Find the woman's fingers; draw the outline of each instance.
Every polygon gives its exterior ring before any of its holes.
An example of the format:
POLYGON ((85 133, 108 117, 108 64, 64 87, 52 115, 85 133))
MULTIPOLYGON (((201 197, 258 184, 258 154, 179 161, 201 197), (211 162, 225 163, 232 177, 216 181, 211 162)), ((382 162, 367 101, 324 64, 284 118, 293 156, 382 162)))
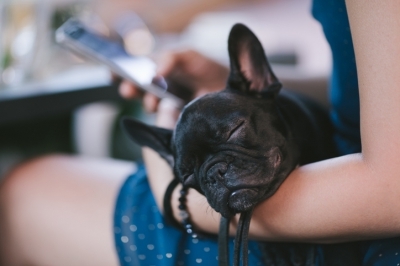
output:
POLYGON ((180 112, 180 111, 177 107, 175 102, 173 100, 166 98, 164 98, 159 102, 157 115, 156 124, 157 126, 165 128, 172 129, 174 128, 178 119, 180 112))
POLYGON ((157 110, 158 105, 160 100, 159 99, 159 98, 152 94, 148 93, 146 93, 143 98, 143 103, 144 107, 147 112, 156 112, 157 110))
POLYGON ((159 100, 157 97, 149 93, 145 93, 130 82, 125 80, 123 81, 122 81, 119 87, 119 92, 122 97, 126 99, 131 99, 138 98, 143 96, 143 103, 144 107, 147 112, 156 112, 158 106, 159 100))
POLYGON ((119 88, 119 92, 122 97, 127 99, 131 99, 136 98, 142 96, 142 91, 130 82, 126 80, 123 80, 120 85, 119 88))
MULTIPOLYGON (((159 77, 167 77, 171 80, 175 80, 193 89, 194 97, 198 97, 210 92, 223 89, 226 78, 228 72, 226 68, 207 58, 195 51, 191 50, 185 50, 183 51, 165 53, 159 57, 157 73, 159 77)), ((144 92, 128 81, 125 80, 120 83, 119 91, 122 97, 129 99, 138 98, 143 96, 143 103, 144 107, 147 112, 156 112, 160 101, 156 96, 144 92)))
POLYGON ((164 77, 166 77, 167 76, 177 68, 180 60, 180 54, 176 53, 168 52, 170 53, 165 53, 161 55, 159 61, 158 59, 157 74, 164 77))

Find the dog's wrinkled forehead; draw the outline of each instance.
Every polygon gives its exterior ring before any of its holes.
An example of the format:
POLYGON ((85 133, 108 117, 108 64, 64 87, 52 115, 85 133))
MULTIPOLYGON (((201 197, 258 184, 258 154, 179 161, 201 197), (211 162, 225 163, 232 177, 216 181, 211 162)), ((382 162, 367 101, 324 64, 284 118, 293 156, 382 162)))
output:
POLYGON ((187 136, 187 134, 195 134, 190 137, 201 136, 202 139, 209 137, 214 138, 223 137, 224 132, 230 131, 232 126, 234 126, 241 121, 250 119, 254 114, 256 112, 262 112, 263 109, 268 114, 268 105, 265 100, 258 104, 253 101, 247 101, 245 96, 242 96, 234 93, 230 93, 226 91, 210 94, 209 94, 193 102, 187 106, 182 113, 177 126, 176 131, 179 137, 187 136))
POLYGON ((207 131, 216 133, 222 130, 230 124, 241 118, 245 118, 249 116, 251 111, 247 108, 239 108, 243 103, 228 93, 213 93, 205 96, 193 102, 185 108, 179 122, 179 130, 190 129, 186 127, 191 125, 200 127, 198 129, 198 133, 207 131), (207 128, 201 128, 200 126, 205 126, 207 128))
POLYGON ((186 107, 182 113, 174 133, 173 140, 175 144, 175 154, 179 156, 186 157, 202 156, 214 152, 214 149, 218 149, 220 145, 228 143, 234 145, 239 145, 249 147, 257 146, 257 135, 262 134, 267 135, 273 133, 275 126, 274 107, 273 100, 270 102, 264 99, 257 100, 251 99, 247 96, 227 91, 222 91, 217 93, 209 94, 193 102, 186 107), (268 119, 269 115, 272 118, 268 119))

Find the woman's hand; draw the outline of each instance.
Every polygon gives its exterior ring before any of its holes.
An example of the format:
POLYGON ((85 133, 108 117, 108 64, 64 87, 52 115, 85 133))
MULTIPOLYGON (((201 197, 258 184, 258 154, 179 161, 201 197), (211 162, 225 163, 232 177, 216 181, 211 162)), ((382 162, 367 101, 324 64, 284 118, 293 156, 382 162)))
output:
MULTIPOLYGON (((192 89, 194 98, 198 97, 210 92, 221 90, 225 87, 225 83, 229 72, 227 68, 197 52, 192 50, 183 50, 185 51, 173 52, 169 52, 160 57, 158 64, 158 75, 163 77, 172 79, 192 89)), ((159 99, 155 96, 149 93, 144 93, 138 88, 128 81, 123 81, 120 86, 119 90, 121 95, 125 98, 131 99, 143 96, 143 103, 146 111, 151 112, 157 111, 159 104, 159 99)))

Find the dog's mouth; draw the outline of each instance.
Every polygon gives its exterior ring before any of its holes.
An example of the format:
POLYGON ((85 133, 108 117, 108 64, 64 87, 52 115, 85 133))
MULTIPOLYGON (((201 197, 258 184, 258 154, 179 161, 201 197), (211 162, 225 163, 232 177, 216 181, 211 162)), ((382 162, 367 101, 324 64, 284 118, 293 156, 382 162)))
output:
POLYGON ((212 208, 221 213, 224 217, 228 217, 236 213, 240 213, 248 211, 258 204, 264 197, 270 185, 270 179, 263 176, 266 172, 275 172, 265 167, 259 167, 261 164, 258 159, 250 159, 244 160, 240 158, 231 156, 233 157, 216 158, 204 165, 202 179, 199 185, 212 208))
POLYGON ((277 151, 274 149, 271 156, 261 155, 253 153, 249 155, 250 152, 239 152, 235 150, 224 150, 209 157, 201 166, 197 180, 198 187, 206 197, 211 207, 225 217, 228 217, 236 213, 240 213, 248 211, 266 198, 272 188, 274 189, 275 178, 279 165, 276 164, 276 160, 270 160, 277 151))

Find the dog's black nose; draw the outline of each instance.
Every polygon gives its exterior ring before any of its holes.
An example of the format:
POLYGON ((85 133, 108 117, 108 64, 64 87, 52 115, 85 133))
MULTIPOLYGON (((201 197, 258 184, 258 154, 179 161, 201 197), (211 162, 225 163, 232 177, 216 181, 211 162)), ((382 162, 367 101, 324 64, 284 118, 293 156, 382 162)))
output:
POLYGON ((213 165, 207 172, 206 181, 209 183, 214 184, 218 181, 223 181, 225 173, 226 173, 228 168, 228 164, 224 162, 220 162, 213 165))

